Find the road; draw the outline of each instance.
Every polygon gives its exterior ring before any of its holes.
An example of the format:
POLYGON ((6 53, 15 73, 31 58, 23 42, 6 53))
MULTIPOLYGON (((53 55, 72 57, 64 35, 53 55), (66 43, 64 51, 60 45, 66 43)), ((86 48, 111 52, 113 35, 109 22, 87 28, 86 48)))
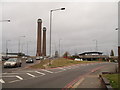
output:
POLYGON ((101 68, 103 68, 103 72, 104 71, 104 67, 112 66, 115 67, 116 65, 115 63, 111 63, 106 62, 102 63, 98 63, 84 64, 77 65, 64 67, 57 68, 45 70, 46 69, 32 69, 34 70, 28 69, 16 71, 12 71, 11 73, 2 73, 2 79, 0 81, 2 84, 3 88, 67 88, 79 78, 80 79, 86 75, 92 73, 101 68))

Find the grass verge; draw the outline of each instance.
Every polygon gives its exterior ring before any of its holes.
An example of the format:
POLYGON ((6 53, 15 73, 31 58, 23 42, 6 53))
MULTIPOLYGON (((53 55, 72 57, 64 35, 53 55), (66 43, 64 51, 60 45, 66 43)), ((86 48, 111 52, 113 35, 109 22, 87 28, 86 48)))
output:
POLYGON ((72 65, 76 64, 80 64, 93 63, 100 62, 98 61, 76 61, 68 59, 62 58, 57 58, 59 59, 50 60, 51 64, 49 66, 49 60, 40 60, 42 61, 38 64, 31 66, 31 68, 38 68, 45 69, 46 67, 45 66, 47 65, 47 68, 52 68, 59 67, 72 65))
MULTIPOLYGON (((109 80, 110 81, 110 85, 114 88, 118 88, 119 83, 118 82, 118 74, 104 74, 103 76, 109 80)), ((120 75, 119 74, 119 76, 120 76, 120 75)))

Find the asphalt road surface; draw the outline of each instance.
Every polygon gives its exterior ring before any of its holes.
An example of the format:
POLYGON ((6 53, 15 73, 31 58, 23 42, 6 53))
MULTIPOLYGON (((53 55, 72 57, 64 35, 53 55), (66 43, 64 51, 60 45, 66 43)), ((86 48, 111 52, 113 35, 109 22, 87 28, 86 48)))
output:
POLYGON ((114 68, 116 64, 114 63, 105 62, 103 63, 97 63, 85 64, 70 66, 57 68, 45 70, 46 69, 39 69, 29 70, 31 69, 21 70, 13 71, 10 73, 2 73, 2 79, 0 79, 0 83, 2 83, 2 87, 5 88, 68 88, 70 84, 74 83, 74 82, 79 76, 79 79, 86 75, 91 73, 101 68, 103 68, 104 71, 104 67, 108 67, 112 65, 113 65, 114 68))

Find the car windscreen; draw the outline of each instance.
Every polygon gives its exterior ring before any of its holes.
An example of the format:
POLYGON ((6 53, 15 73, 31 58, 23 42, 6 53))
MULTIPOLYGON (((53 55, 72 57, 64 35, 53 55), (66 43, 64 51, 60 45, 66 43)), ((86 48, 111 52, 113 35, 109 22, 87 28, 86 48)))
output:
POLYGON ((11 58, 7 61, 12 62, 16 62, 18 60, 15 58, 11 58))
POLYGON ((28 58, 28 60, 32 60, 32 58, 28 58))

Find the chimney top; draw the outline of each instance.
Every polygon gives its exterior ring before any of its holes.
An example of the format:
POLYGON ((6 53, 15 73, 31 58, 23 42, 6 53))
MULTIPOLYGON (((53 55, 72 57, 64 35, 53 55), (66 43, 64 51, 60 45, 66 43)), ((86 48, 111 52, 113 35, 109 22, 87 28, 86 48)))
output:
POLYGON ((42 23, 42 19, 37 19, 39 20, 37 21, 42 23))
POLYGON ((46 31, 46 27, 43 27, 43 31, 46 31))

